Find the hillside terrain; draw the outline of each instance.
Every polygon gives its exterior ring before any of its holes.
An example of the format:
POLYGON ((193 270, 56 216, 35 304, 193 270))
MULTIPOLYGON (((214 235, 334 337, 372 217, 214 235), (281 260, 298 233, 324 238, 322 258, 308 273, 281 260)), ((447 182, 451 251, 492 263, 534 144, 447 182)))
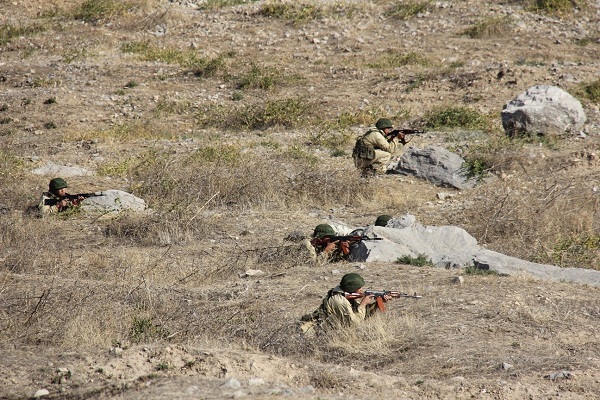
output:
POLYGON ((460 225, 486 248, 531 261, 569 267, 600 269, 599 181, 600 113, 600 4, 596 1, 423 1, 63 0, 0 1, 0 243, 0 398, 115 399, 327 398, 442 399, 589 399, 597 397, 600 378, 600 289, 571 283, 538 281, 526 276, 502 276, 463 269, 447 270, 407 263, 331 263, 317 266, 293 238, 310 235, 317 224, 333 219, 354 227, 372 224, 379 214, 414 215, 422 225, 460 225), (427 133, 411 138, 410 147, 442 146, 464 157, 466 171, 483 179, 475 188, 463 191, 438 187, 412 176, 391 175, 362 179, 350 159, 355 138, 381 117, 391 118, 398 127, 423 127, 427 133), (422 299, 394 299, 383 312, 356 329, 311 337, 299 333, 299 317, 316 309, 324 295, 347 272, 361 272, 370 288, 422 294, 422 299), (556 85, 581 101, 588 119, 581 132, 507 139, 501 127, 500 112, 507 102, 534 85, 556 85), (40 219, 33 210, 52 176, 33 173, 37 168, 52 165, 78 167, 89 173, 66 177, 71 194, 120 188, 146 200, 148 213, 113 216, 78 213, 40 219))

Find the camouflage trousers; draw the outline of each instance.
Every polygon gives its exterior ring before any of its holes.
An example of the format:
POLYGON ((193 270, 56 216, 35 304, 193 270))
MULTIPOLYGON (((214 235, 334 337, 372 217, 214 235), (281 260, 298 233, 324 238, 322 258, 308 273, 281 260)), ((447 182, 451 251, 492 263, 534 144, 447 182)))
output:
POLYGON ((385 174, 388 165, 392 157, 391 153, 381 150, 375 149, 375 158, 370 160, 366 159, 356 159, 355 164, 358 169, 365 170, 372 168, 376 173, 385 174))

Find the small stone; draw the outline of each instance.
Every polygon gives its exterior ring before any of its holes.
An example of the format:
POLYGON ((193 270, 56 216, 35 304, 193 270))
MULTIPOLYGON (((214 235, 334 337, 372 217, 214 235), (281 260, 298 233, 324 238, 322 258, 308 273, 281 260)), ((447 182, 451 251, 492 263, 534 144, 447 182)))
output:
POLYGON ((33 397, 36 398, 38 398, 49 395, 49 391, 46 389, 39 389, 34 395, 33 397))
POLYGON ((222 385, 221 384, 221 388, 227 388, 236 389, 241 387, 241 386, 240 382, 236 379, 235 378, 231 378, 227 381, 222 385))

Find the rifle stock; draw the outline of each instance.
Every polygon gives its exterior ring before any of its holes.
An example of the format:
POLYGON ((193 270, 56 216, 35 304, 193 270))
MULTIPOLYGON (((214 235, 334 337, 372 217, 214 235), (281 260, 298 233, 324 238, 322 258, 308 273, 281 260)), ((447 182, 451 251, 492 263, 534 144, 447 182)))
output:
POLYGON ((384 297, 387 295, 393 298, 399 298, 404 297, 409 298, 413 298, 417 299, 423 297, 414 293, 413 295, 397 291, 387 290, 366 290, 362 293, 345 293, 345 296, 348 300, 362 298, 368 296, 373 295, 377 303, 377 307, 381 312, 385 312, 384 297))

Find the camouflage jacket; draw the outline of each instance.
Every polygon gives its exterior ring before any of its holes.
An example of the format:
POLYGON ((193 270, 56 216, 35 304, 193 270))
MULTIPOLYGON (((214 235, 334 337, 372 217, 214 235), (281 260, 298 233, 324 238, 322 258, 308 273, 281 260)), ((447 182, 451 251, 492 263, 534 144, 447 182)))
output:
POLYGON ((372 148, 388 152, 392 154, 398 149, 400 143, 396 137, 392 141, 388 141, 383 132, 375 127, 371 127, 363 136, 361 136, 358 140, 362 141, 362 145, 365 146, 372 147, 372 148))

